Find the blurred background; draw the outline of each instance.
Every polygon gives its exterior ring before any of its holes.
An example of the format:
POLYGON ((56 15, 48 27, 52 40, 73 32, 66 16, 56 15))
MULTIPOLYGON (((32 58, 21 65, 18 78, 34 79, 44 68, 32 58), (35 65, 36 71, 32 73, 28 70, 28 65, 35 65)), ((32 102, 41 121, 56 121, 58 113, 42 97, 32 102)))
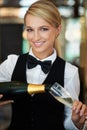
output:
MULTIPOLYGON (((56 5, 62 17, 62 31, 59 37, 60 53, 61 51, 60 56, 66 60, 77 66, 79 69, 80 78, 81 86, 80 100, 81 100, 87 104, 87 0, 49 0, 51 1, 56 5)), ((23 18, 25 13, 27 9, 32 3, 36 1, 37 0, 0 0, 0 63, 4 60, 6 59, 9 54, 19 54, 28 52, 29 48, 29 44, 26 37, 26 33, 24 29, 24 23, 23 18)), ((11 116, 11 109, 10 105, 7 105, 3 107, 0 107, 0 130, 5 130, 8 125, 9 125, 11 116)))

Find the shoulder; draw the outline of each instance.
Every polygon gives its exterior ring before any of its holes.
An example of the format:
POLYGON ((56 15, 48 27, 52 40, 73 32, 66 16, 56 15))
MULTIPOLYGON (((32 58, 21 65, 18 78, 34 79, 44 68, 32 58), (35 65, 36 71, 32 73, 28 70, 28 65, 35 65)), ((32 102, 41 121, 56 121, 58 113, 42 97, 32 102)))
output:
POLYGON ((27 53, 23 54, 17 55, 16 54, 12 54, 8 55, 6 60, 10 60, 14 62, 17 61, 18 58, 21 57, 22 57, 22 58, 27 56, 29 54, 27 53))
POLYGON ((57 57, 57 62, 59 60, 63 63, 64 61, 65 65, 65 69, 69 70, 68 71, 72 70, 73 71, 77 71, 78 69, 78 67, 77 67, 64 59, 60 57, 57 57))
POLYGON ((15 54, 11 54, 7 56, 7 57, 0 65, 1 66, 12 67, 10 66, 14 67, 16 63, 19 56, 15 54))
POLYGON ((15 63, 17 60, 19 56, 20 55, 13 54, 9 54, 11 55, 8 55, 6 60, 10 62, 15 63))
POLYGON ((72 63, 66 62, 65 67, 65 74, 66 76, 64 77, 70 77, 68 78, 72 77, 80 75, 79 74, 78 67, 75 67, 77 66, 70 64, 72 63))
POLYGON ((15 54, 11 54, 6 57, 8 58, 16 58, 20 56, 15 54))
POLYGON ((72 70, 73 71, 77 71, 78 69, 79 68, 74 65, 66 61, 66 65, 65 63, 66 69, 68 69, 68 71, 72 70))
POLYGON ((77 73, 78 73, 78 67, 77 67, 64 59, 60 57, 57 57, 57 61, 60 60, 62 65, 64 62, 65 66, 65 74, 67 77, 67 75, 72 77, 74 75, 77 73))
POLYGON ((20 56, 12 54, 10 55, 8 55, 6 59, 6 60, 3 61, 0 65, 0 81, 11 81, 11 77, 15 66, 18 58, 20 56))

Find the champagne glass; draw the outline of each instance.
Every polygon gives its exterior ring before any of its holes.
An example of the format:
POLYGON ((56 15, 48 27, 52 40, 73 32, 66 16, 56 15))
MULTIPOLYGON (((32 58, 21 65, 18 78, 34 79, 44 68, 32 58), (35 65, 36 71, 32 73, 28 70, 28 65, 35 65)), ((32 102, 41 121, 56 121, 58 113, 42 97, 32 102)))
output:
POLYGON ((73 103, 73 100, 69 92, 58 83, 56 81, 51 87, 49 92, 50 92, 51 95, 57 100, 65 105, 66 105, 71 108, 73 103))
MULTIPOLYGON (((71 96, 69 92, 63 87, 58 83, 56 81, 51 87, 49 93, 57 100, 67 106, 71 108, 72 108, 73 101, 74 101, 71 96)), ((87 130, 87 116, 85 122, 84 126, 84 130, 87 130)))

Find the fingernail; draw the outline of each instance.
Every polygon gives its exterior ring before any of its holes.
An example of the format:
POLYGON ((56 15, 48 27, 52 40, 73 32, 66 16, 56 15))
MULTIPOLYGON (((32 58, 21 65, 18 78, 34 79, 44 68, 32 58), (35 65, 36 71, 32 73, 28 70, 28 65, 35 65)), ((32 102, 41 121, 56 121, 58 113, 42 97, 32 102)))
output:
POLYGON ((76 113, 78 113, 78 110, 76 110, 76 113))
POLYGON ((82 114, 84 113, 80 112, 80 116, 84 115, 82 114))
POLYGON ((74 110, 77 108, 74 106, 73 109, 74 110))

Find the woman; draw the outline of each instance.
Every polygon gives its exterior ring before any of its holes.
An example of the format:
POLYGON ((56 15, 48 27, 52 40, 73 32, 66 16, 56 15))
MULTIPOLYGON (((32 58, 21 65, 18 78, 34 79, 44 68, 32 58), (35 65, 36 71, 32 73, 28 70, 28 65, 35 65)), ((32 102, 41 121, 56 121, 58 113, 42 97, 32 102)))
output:
POLYGON ((68 90, 72 96, 72 98, 76 101, 74 101, 72 109, 55 100, 49 93, 30 95, 27 94, 16 99, 12 105, 12 120, 10 125, 8 129, 9 130, 26 129, 24 130, 32 129, 36 129, 40 130, 42 129, 65 130, 63 129, 70 130, 75 130, 82 129, 84 125, 85 119, 87 115, 87 110, 86 105, 79 101, 78 100, 80 89, 78 70, 76 67, 65 61, 57 55, 57 52, 55 48, 55 42, 57 45, 57 38, 61 31, 61 18, 60 14, 54 4, 49 1, 45 0, 41 0, 34 3, 30 6, 25 15, 24 20, 27 33, 27 37, 30 45, 31 47, 29 53, 18 56, 16 55, 9 55, 7 59, 0 65, 0 80, 1 82, 10 81, 18 81, 37 84, 43 84, 43 83, 47 84, 58 82, 68 90), (41 61, 45 61, 45 60, 50 62, 52 67, 48 67, 49 71, 44 72, 41 67, 40 62, 41 61), (36 58, 39 61, 37 65, 33 65, 33 68, 30 68, 30 62, 34 60, 35 62, 36 58))

